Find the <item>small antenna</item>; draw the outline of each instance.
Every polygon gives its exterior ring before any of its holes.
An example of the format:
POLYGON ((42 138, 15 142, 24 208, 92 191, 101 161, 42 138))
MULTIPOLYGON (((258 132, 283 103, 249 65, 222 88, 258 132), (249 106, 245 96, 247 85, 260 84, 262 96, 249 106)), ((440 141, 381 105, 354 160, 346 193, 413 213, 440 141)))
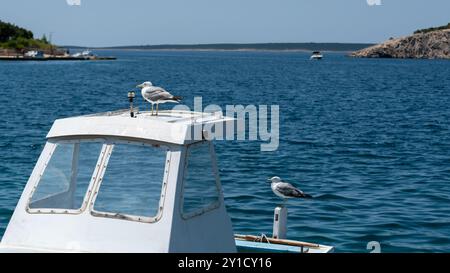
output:
POLYGON ((130 104, 130 115, 131 117, 135 117, 133 106, 133 102, 135 97, 135 92, 133 91, 129 91, 128 93, 128 97, 130 104))

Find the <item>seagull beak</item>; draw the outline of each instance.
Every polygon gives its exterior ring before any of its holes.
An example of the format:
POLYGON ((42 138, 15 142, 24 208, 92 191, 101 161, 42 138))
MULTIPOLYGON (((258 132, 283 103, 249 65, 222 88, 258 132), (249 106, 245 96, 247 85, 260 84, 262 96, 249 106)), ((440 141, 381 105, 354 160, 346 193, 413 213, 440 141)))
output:
POLYGON ((269 178, 268 177, 267 182, 271 182, 273 181, 269 178))
POLYGON ((143 88, 143 84, 140 84, 135 87, 137 88, 143 88))

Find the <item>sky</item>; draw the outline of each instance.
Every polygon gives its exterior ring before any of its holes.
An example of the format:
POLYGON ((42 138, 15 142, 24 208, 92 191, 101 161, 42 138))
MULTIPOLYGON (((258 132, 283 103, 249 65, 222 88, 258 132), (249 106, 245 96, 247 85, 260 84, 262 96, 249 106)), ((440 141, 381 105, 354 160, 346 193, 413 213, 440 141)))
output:
POLYGON ((161 44, 243 43, 278 42, 322 42, 377 43, 392 37, 406 36, 419 28, 442 25, 450 22, 450 0, 0 0, 0 19, 32 30, 38 38, 44 34, 51 35, 53 43, 60 45, 99 46, 111 46, 161 44))

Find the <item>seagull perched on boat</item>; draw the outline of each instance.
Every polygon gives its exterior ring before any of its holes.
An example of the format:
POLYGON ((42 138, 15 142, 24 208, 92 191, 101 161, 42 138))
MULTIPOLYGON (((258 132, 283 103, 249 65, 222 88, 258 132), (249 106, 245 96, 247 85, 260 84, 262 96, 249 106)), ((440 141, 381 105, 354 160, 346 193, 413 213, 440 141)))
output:
POLYGON ((293 198, 312 198, 312 196, 296 188, 291 184, 286 182, 283 182, 280 177, 276 176, 269 179, 267 180, 271 182, 271 188, 274 193, 278 196, 282 198, 285 203, 286 199, 293 198))
POLYGON ((154 104, 156 104, 156 115, 158 115, 158 106, 160 103, 164 103, 168 102, 177 103, 181 100, 181 97, 174 96, 167 91, 163 88, 161 87, 153 86, 152 82, 148 81, 145 82, 139 85, 137 85, 137 88, 141 88, 141 93, 144 99, 145 100, 151 103, 152 107, 152 114, 153 116, 154 104))

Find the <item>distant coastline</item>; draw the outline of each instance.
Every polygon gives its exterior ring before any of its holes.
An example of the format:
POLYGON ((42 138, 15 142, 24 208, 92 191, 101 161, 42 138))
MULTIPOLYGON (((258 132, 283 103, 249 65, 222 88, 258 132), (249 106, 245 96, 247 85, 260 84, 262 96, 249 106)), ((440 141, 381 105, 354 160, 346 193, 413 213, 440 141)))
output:
POLYGON ((255 43, 249 44, 227 43, 221 43, 219 44, 187 44, 173 45, 169 44, 161 45, 136 45, 124 46, 102 47, 87 47, 66 45, 61 47, 74 49, 85 48, 100 50, 142 50, 175 51, 309 51, 324 51, 347 52, 351 52, 375 45, 371 43, 255 43))

